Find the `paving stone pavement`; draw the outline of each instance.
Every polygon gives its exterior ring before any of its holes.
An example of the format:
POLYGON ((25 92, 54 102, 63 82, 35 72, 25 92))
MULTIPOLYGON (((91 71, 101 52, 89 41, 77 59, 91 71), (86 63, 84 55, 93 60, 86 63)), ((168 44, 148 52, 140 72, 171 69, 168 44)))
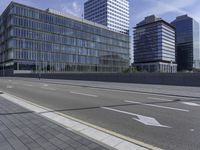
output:
POLYGON ((45 118, 11 102, 5 99, 0 96, 0 150, 108 150, 108 149, 90 140, 71 131, 50 121, 45 118))

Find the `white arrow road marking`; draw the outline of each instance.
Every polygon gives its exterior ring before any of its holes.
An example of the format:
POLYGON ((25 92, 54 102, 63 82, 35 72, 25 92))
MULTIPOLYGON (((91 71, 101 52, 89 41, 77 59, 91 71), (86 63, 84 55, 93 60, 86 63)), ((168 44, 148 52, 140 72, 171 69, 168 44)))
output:
POLYGON ((102 107, 100 108, 108 110, 121 113, 126 114, 133 116, 135 116, 138 118, 131 118, 145 125, 158 127, 171 128, 171 127, 164 125, 161 124, 154 118, 149 117, 137 114, 124 111, 123 111, 116 109, 106 107, 102 107))
POLYGON ((195 103, 189 102, 181 102, 181 103, 192 106, 200 106, 200 105, 195 103))
POLYGON ((6 88, 10 89, 14 87, 10 85, 6 85, 8 86, 6 88))
POLYGON ((80 95, 92 97, 99 97, 97 95, 93 95, 89 94, 81 93, 70 91, 70 93, 80 95))
POLYGON ((132 118, 133 119, 146 125, 151 126, 161 127, 170 128, 169 126, 162 125, 154 118, 144 116, 140 115, 138 115, 136 116, 140 119, 132 118))
POLYGON ((125 102, 130 103, 142 105, 154 107, 160 108, 173 110, 180 111, 189 112, 189 110, 182 109, 178 108, 168 107, 159 105, 149 104, 143 103, 132 101, 125 100, 125 102))

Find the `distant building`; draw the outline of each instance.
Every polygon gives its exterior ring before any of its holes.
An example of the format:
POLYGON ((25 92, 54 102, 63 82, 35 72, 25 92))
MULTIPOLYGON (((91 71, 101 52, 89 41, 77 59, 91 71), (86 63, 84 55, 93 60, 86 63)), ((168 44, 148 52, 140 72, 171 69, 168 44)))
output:
POLYGON ((0 72, 5 72, 5 70, 11 70, 15 73, 18 73, 51 72, 49 73, 58 72, 120 72, 126 69, 129 65, 129 36, 124 34, 115 32, 102 25, 98 24, 76 17, 61 13, 51 9, 46 10, 42 10, 17 3, 11 2, 9 6, 5 10, 0 17, 0 72))
POLYGON ((170 24, 160 18, 157 17, 153 15, 147 17, 141 22, 136 25, 134 32, 134 66, 138 68, 137 69, 150 72, 176 72, 177 70, 177 65, 175 62, 175 28, 170 24))
POLYGON ((193 70, 193 68, 200 69, 200 58, 199 39, 199 24, 192 18, 187 16, 187 15, 177 17, 171 24, 176 28, 176 60, 178 65, 178 69, 179 71, 184 70, 193 70))
POLYGON ((129 0, 87 0, 84 5, 84 18, 91 21, 104 25, 113 30, 119 32, 126 34, 129 34, 129 0))

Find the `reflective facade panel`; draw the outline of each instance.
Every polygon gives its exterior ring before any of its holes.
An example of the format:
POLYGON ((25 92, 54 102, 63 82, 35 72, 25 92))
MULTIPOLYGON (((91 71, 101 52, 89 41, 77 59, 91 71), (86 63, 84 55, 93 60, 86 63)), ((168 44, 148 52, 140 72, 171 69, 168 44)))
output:
POLYGON ((147 17, 141 22, 136 25, 134 32, 134 63, 136 67, 141 70, 145 70, 151 72, 176 72, 176 68, 177 66, 175 62, 175 31, 174 27, 160 18, 158 18, 153 15, 147 17))
POLYGON ((59 14, 49 9, 45 11, 34 8, 13 2, 12 2, 2 14, 0 21, 0 59, 1 69, 13 69, 15 73, 22 72, 95 72, 120 72, 127 68, 129 64, 129 36, 127 35, 111 31, 107 27, 100 25, 78 18, 72 16, 59 14))
POLYGON ((130 33, 129 32, 129 9, 129 0, 87 0, 84 5, 84 18, 91 21, 104 25, 108 27, 112 30, 126 34, 130 33))
POLYGON ((178 64, 178 70, 193 70, 193 68, 200 69, 200 58, 199 39, 199 23, 194 20, 193 18, 189 17, 186 15, 182 16, 180 16, 175 19, 171 24, 176 28, 176 54, 177 58, 176 60, 178 64))

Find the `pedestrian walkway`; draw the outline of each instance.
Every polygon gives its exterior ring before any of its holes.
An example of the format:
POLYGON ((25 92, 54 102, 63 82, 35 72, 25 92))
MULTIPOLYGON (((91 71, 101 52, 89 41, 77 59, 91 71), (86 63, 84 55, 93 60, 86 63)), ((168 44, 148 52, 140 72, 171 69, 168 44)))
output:
POLYGON ((45 118, 11 102, 5 99, 0 96, 0 150, 106 150, 108 149, 92 141, 69 130, 45 118))

